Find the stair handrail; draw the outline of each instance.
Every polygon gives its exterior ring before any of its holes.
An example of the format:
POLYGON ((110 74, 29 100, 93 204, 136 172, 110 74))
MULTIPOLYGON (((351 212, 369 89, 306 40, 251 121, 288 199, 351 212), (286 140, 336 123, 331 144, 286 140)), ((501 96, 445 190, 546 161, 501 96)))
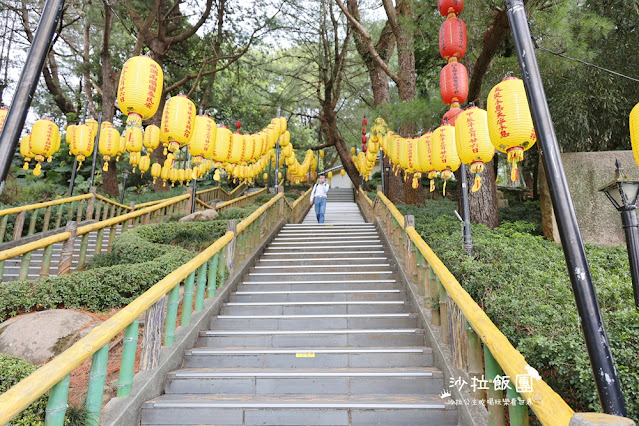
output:
POLYGON ((96 194, 96 198, 109 204, 115 205, 115 206, 124 210, 128 210, 130 211, 134 210, 134 207, 124 205, 115 201, 111 200, 110 199, 99 194, 96 194))
POLYGON ((219 211, 233 207, 244 207, 252 203, 249 200, 267 192, 267 188, 265 187, 261 189, 252 193, 223 202, 216 204, 215 210, 219 211))
MULTIPOLYGON (((236 261, 243 261, 249 254, 250 250, 259 244, 263 235, 282 219, 282 204, 276 205, 284 196, 281 192, 236 225, 236 231, 229 230, 206 249, 192 259, 169 274, 121 310, 96 327, 76 343, 12 387, 0 396, 0 424, 6 424, 46 392, 51 390, 45 424, 63 424, 67 403, 69 387, 69 374, 91 356, 93 365, 100 365, 106 375, 109 342, 121 332, 125 334, 117 397, 127 397, 131 392, 138 333, 138 318, 153 307, 164 312, 164 297, 168 294, 168 307, 166 312, 164 346, 171 346, 174 342, 178 311, 180 285, 184 280, 185 284, 181 326, 188 327, 193 309, 193 297, 197 273, 197 287, 194 312, 202 311, 205 297, 214 297, 217 274, 221 276, 220 285, 225 285, 226 271, 225 266, 232 270, 236 261)), ((89 377, 89 388, 86 405, 87 414, 91 422, 99 424, 104 386, 104 375, 92 373, 89 377)), ((162 340, 162 335, 152 337, 162 340)), ((147 325, 150 320, 147 315, 147 325)))
MULTIPOLYGON (((35 250, 45 249, 40 277, 49 276, 52 245, 61 242, 69 243, 70 250, 62 254, 59 264, 68 263, 69 269, 62 272, 67 274, 70 270, 75 238, 82 237, 80 249, 80 255, 77 268, 83 267, 86 259, 89 233, 95 231, 99 233, 100 246, 98 254, 101 250, 102 234, 105 228, 110 228, 106 251, 109 252, 116 233, 116 226, 122 223, 122 232, 126 231, 130 225, 134 226, 164 219, 175 211, 186 211, 191 194, 185 194, 167 200, 161 203, 125 214, 121 214, 98 222, 78 227, 74 230, 67 230, 45 238, 9 249, 0 251, 0 281, 4 272, 4 265, 6 260, 22 256, 20 278, 26 278, 28 273, 31 253, 35 250)), ((105 205, 104 216, 108 214, 108 207, 105 205)), ((117 206, 113 205, 112 213, 117 206)), ((96 215, 100 214, 99 206, 96 215)))
MULTIPOLYGON (((526 361, 523 355, 515 348, 481 308, 463 288, 453 275, 418 233, 413 226, 405 226, 405 219, 396 207, 382 192, 378 190, 375 205, 376 211, 383 205, 387 211, 377 216, 385 225, 391 242, 398 247, 397 253, 403 253, 403 260, 411 276, 414 270, 418 277, 423 277, 428 283, 425 290, 433 300, 432 305, 442 307, 448 299, 452 301, 474 333, 480 338, 484 345, 484 354, 487 363, 493 359, 510 378, 520 375, 530 376, 535 379, 531 392, 507 392, 516 398, 521 395, 542 424, 568 425, 575 412, 538 374, 526 361), (424 263, 414 255, 415 249, 423 257, 424 263)), ((447 328, 448 318, 441 318, 442 328, 447 328)), ((481 362, 481 353, 476 353, 475 362, 481 362)), ((442 329, 442 335, 448 335, 448 329, 442 329)), ((448 309, 444 307, 445 312, 439 313, 447 317, 448 309)), ((368 198, 364 192, 360 190, 359 195, 368 198)), ((443 337, 444 343, 448 343, 449 337, 443 337)))

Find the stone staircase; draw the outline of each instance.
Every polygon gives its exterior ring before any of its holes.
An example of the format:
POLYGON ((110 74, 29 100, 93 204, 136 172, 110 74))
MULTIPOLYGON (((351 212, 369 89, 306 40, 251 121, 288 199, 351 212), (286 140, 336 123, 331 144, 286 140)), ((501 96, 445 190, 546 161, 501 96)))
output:
MULTIPOLYGON (((17 280, 19 276, 23 256, 5 260, 4 271, 2 277, 2 282, 7 282, 17 280)), ((27 279, 36 279, 40 278, 43 259, 45 249, 39 249, 32 252, 29 265, 29 270, 27 279)), ((53 276, 57 275, 61 252, 64 242, 53 244, 49 276, 53 276)), ((95 253, 98 235, 98 231, 89 232, 86 259, 87 262, 95 253)), ((74 242, 74 249, 72 259, 72 270, 77 269, 82 240, 82 236, 77 236, 74 242)), ((101 253, 106 253, 109 238, 110 228, 105 228, 103 232, 101 253)), ((117 225, 115 235, 120 235, 122 231, 122 224, 117 225)))
POLYGON ((224 424, 252 425, 273 424, 296 425, 404 424, 457 425, 457 413, 454 407, 444 405, 439 393, 446 388, 442 372, 433 365, 433 352, 424 343, 424 331, 418 327, 417 317, 406 302, 405 292, 397 277, 396 269, 373 224, 366 224, 361 216, 355 221, 356 203, 328 202, 327 217, 335 221, 327 226, 314 224, 314 210, 309 211, 310 224, 285 225, 210 323, 210 329, 200 333, 197 347, 186 351, 182 369, 170 373, 166 379, 165 394, 143 404, 141 417, 143 425, 224 424), (345 223, 338 223, 346 207, 352 208, 345 223))

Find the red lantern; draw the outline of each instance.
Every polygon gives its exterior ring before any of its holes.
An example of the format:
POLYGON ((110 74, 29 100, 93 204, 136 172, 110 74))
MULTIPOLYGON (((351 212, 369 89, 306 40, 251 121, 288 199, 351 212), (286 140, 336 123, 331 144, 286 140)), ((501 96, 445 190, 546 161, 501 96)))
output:
POLYGON ((368 122, 367 124, 367 120, 365 116, 362 121, 362 125, 365 126, 367 126, 368 122))
POLYGON ((238 131, 241 127, 241 123, 240 120, 237 120, 236 123, 236 128, 238 131))
POLYGON ((445 17, 452 13, 456 15, 460 13, 463 9, 464 5, 464 0, 439 0, 438 3, 439 10, 441 15, 445 17))
POLYGON ((458 108, 452 108, 444 114, 442 121, 442 125, 448 124, 455 127, 455 123, 457 118, 463 111, 462 109, 458 108))
POLYGON ((362 150, 364 153, 367 152, 367 145, 363 145, 362 150))
POLYGON ((362 135, 366 135, 367 131, 366 127, 363 127, 362 130, 362 135))
POLYGON ((468 94, 468 74, 465 66, 457 62, 451 62, 442 69, 440 76, 440 89, 443 102, 448 105, 456 103, 458 104, 466 101, 468 94))
POLYGON ((366 144, 367 142, 367 138, 364 134, 364 136, 362 136, 362 144, 366 144))
POLYGON ((453 17, 444 21, 440 27, 439 38, 439 47, 441 56, 446 60, 453 57, 459 59, 460 59, 465 55, 467 46, 467 39, 466 26, 463 20, 453 17))

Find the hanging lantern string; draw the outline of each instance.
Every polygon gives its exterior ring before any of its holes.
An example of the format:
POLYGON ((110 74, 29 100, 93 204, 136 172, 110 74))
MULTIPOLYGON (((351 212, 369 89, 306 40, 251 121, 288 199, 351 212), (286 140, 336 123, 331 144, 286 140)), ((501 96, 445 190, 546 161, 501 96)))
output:
POLYGON ((537 49, 566 59, 571 60, 596 69, 636 82, 639 82, 639 79, 596 65, 580 59, 575 58, 568 56, 563 53, 559 51, 553 51, 538 45, 536 40, 533 37, 534 44, 537 49))

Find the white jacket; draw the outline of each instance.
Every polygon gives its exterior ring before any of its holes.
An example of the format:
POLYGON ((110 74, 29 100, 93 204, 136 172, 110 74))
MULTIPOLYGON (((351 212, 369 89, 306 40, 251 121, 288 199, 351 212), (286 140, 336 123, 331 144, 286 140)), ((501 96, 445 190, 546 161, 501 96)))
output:
POLYGON ((321 184, 317 183, 318 184, 315 184, 311 193, 310 199, 313 200, 317 197, 321 197, 326 198, 329 187, 328 183, 321 184))

